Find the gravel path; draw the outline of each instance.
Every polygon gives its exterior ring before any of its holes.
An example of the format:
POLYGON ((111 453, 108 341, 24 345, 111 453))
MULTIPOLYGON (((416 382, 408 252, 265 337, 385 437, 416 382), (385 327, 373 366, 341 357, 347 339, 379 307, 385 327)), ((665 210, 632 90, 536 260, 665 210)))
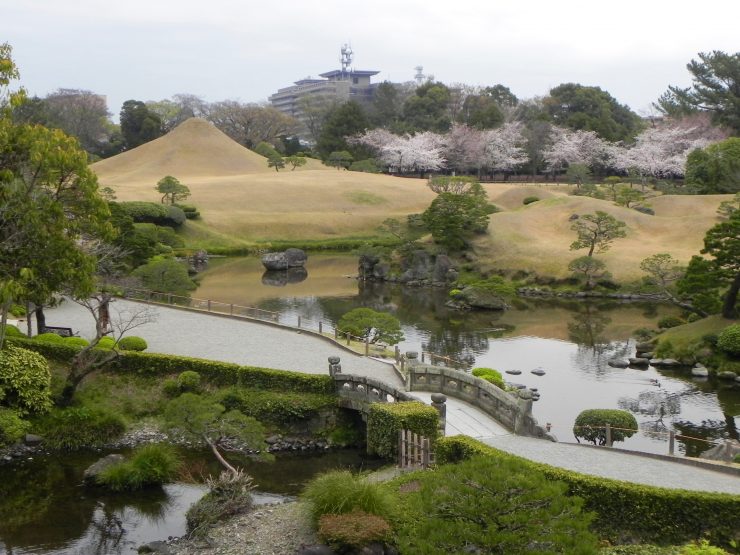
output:
MULTIPOLYGON (((311 334, 259 323, 208 314, 152 305, 148 307, 155 316, 156 320, 138 327, 129 334, 145 338, 148 344, 148 352, 166 353, 276 369, 297 371, 314 374, 328 374, 328 356, 340 356, 343 373, 373 377, 400 388, 404 385, 390 364, 351 353, 311 334)), ((47 311, 47 325, 70 327, 81 336, 88 338, 94 336, 94 321, 86 310, 73 302, 65 301, 61 306, 47 311)), ((120 310, 123 315, 133 310, 140 310, 148 305, 118 299, 112 305, 111 313, 114 319, 120 310)))
POLYGON ((231 519, 213 529, 208 536, 214 541, 211 545, 197 541, 180 540, 170 545, 170 552, 176 555, 194 555, 198 554, 219 555, 293 555, 301 548, 319 543, 313 530, 304 503, 294 502, 259 507, 248 513, 231 519))
POLYGON ((508 435, 484 438, 480 439, 487 444, 504 451, 535 461, 591 475, 655 486, 676 489, 723 492, 740 495, 740 478, 732 475, 680 463, 644 457, 623 451, 591 448, 575 444, 559 443, 519 436, 508 435))

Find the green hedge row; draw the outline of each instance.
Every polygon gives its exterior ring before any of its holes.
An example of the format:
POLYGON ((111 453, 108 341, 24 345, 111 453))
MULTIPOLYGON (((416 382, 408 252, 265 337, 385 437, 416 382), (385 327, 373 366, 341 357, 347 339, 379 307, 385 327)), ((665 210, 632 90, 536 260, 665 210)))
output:
POLYGON ((636 539, 649 543, 674 544, 705 537, 714 544, 727 546, 740 540, 740 496, 717 493, 709 493, 653 487, 586 475, 526 460, 501 451, 466 436, 455 436, 438 439, 435 450, 437 464, 454 463, 481 454, 503 460, 512 459, 535 472, 545 475, 549 479, 561 481, 568 485, 570 494, 580 496, 585 502, 585 510, 596 512, 594 526, 598 532, 612 540, 619 541, 625 538, 636 539))
MULTIPOLYGON (((329 375, 318 375, 248 366, 242 366, 232 363, 163 354, 129 351, 121 353, 111 367, 116 371, 124 373, 135 373, 148 376, 164 376, 178 374, 187 370, 196 371, 207 381, 216 385, 236 385, 258 389, 269 389, 298 392, 333 394, 335 390, 334 380, 329 375)), ((40 353, 47 358, 67 362, 80 350, 78 346, 45 342, 19 338, 9 338, 9 342, 40 353)))
POLYGON ((413 401, 409 402, 387 403, 371 403, 367 423, 367 448, 369 453, 378 455, 382 457, 391 458, 397 454, 399 431, 403 429, 407 429, 435 441, 438 434, 439 414, 435 408, 420 402, 413 401))
POLYGON ((334 408, 338 407, 336 395, 316 393, 296 392, 270 391, 233 387, 217 394, 217 401, 229 410, 238 410, 247 416, 251 416, 263 421, 271 422, 277 424, 288 424, 318 416, 323 409, 334 408))

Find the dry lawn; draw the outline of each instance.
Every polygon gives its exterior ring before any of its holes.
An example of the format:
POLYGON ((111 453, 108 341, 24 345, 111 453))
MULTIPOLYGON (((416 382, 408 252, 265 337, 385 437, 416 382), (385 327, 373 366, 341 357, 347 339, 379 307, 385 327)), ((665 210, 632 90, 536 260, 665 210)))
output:
MULTIPOLYGON (((191 119, 160 139, 93 165, 102 185, 114 188, 119 200, 160 200, 154 186, 164 175, 173 175, 189 187, 193 195, 187 200, 199 208, 203 220, 188 223, 183 235, 192 246, 238 246, 266 240, 306 240, 378 236, 377 227, 385 218, 405 219, 408 214, 422 212, 435 197, 422 180, 328 169, 315 159, 296 171, 269 169, 264 158, 244 148, 203 120, 191 119)), ((645 215, 602 200, 568 196, 569 186, 546 185, 486 184, 490 200, 504 211, 492 216, 488 235, 477 239, 474 247, 484 267, 533 270, 545 275, 566 276, 568 261, 583 253, 568 250, 575 237, 568 219, 572 214, 585 214, 602 209, 627 223, 627 237, 618 241, 602 257, 617 280, 639 278, 639 261, 654 253, 667 252, 684 262, 701 249, 704 232, 717 222, 716 207, 731 196, 667 196, 651 199, 656 216, 645 215), (532 195, 543 200, 523 207, 521 200, 532 195)))

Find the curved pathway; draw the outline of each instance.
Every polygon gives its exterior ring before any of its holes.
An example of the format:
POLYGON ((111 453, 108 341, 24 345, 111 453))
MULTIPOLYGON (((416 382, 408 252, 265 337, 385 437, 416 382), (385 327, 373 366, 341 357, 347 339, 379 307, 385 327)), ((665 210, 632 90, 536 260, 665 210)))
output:
MULTIPOLYGON (((125 313, 149 308, 155 320, 136 328, 127 334, 143 337, 148 343, 147 351, 208 359, 247 365, 317 374, 328 374, 328 356, 339 356, 344 373, 372 377, 401 388, 403 383, 390 364, 355 354, 310 333, 241 319, 117 299, 111 304, 111 315, 114 320, 120 311, 125 319, 125 313)), ((70 327, 82 337, 89 338, 95 336, 94 322, 88 311, 72 301, 64 301, 60 307, 47 310, 47 325, 70 327)))
MULTIPOLYGON (((311 334, 249 321, 159 306, 149 306, 157 320, 135 329, 130 334, 145 337, 150 351, 316 374, 328 374, 328 356, 340 356, 344 373, 373 377, 400 388, 404 386, 390 364, 357 355, 311 334)), ((472 405, 449 398, 447 435, 465 434, 477 438, 494 447, 521 457, 586 474, 668 488, 723 492, 740 495, 740 480, 738 476, 676 462, 645 457, 614 449, 599 449, 573 444, 552 442, 510 434, 494 420, 472 405)), ((47 325, 71 327, 83 337, 94 335, 94 323, 88 312, 75 303, 67 301, 62 306, 47 311, 47 325)), ((117 299, 111 312, 138 310, 147 305, 117 299)), ((429 403, 431 393, 415 391, 411 394, 429 403)))

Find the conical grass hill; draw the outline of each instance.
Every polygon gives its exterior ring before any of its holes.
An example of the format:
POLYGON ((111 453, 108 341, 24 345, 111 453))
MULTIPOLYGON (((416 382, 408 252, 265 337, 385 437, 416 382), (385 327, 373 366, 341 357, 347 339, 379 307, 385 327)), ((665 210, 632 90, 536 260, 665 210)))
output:
POLYGON ((116 182, 135 181, 149 181, 155 183, 166 175, 173 175, 182 180, 191 177, 217 175, 222 176, 269 171, 265 158, 238 144, 210 123, 200 118, 190 118, 164 136, 121 154, 94 164, 92 168, 102 180, 112 185, 116 182))

